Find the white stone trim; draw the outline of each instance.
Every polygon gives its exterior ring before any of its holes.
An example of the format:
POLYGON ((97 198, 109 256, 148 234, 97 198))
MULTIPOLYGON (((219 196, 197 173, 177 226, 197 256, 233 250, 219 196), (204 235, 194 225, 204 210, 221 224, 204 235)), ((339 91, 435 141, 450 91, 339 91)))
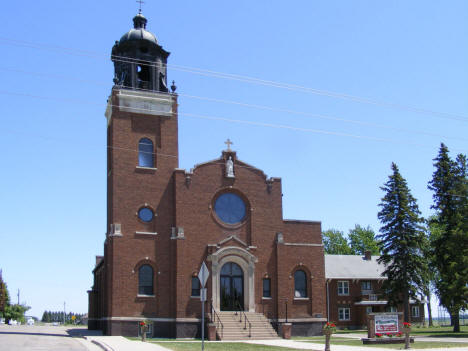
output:
POLYGON ((216 311, 220 311, 220 272, 223 265, 229 262, 233 262, 239 265, 243 271, 244 277, 244 310, 251 312, 255 312, 255 281, 254 277, 255 267, 255 263, 259 261, 255 256, 243 248, 230 246, 223 248, 208 256, 207 260, 212 262, 212 270, 211 274, 212 280, 212 288, 213 306, 216 311))
POLYGON ((325 245, 321 244, 305 243, 284 243, 285 246, 299 246, 316 247, 322 247, 325 245))
POLYGON ((229 236, 218 243, 217 246, 218 247, 222 246, 225 243, 230 241, 231 240, 237 241, 237 242, 246 247, 248 247, 249 246, 236 235, 231 235, 229 236))
POLYGON ((142 235, 152 235, 154 236, 158 234, 157 232, 148 232, 136 231, 135 234, 142 235))
POLYGON ((136 166, 136 169, 149 170, 151 170, 156 171, 157 169, 158 168, 152 167, 146 167, 140 166, 136 166))
MULTIPOLYGON (((138 321, 147 320, 163 322, 175 322, 176 320, 176 318, 149 318, 143 316, 139 317, 104 317, 99 320, 104 320, 127 321, 138 321)), ((95 319, 98 320, 100 319, 95 319)))
MULTIPOLYGON (((288 322, 326 322, 327 320, 327 318, 322 318, 312 317, 310 318, 288 318, 288 322)), ((282 323, 286 322, 286 319, 269 319, 270 322, 278 322, 282 323)))
POLYGON ((151 295, 137 294, 137 298, 153 298, 155 297, 154 293, 153 295, 151 295))
POLYGON ((149 93, 140 91, 119 90, 117 95, 118 99, 118 107, 120 111, 129 112, 146 115, 166 116, 170 117, 173 113, 172 109, 173 103, 173 99, 171 95, 154 92, 149 93))
POLYGON ((147 320, 155 322, 199 322, 202 320, 198 318, 150 318, 142 316, 143 317, 108 317, 89 319, 90 320, 100 320, 121 321, 126 321, 137 322, 145 320, 147 320))

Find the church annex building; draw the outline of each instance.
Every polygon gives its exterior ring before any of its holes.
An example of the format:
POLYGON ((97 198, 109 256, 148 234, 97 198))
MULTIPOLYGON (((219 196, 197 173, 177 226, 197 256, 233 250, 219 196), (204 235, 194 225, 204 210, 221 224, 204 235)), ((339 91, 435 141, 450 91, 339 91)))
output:
POLYGON ((197 274, 204 260, 210 273, 207 285, 207 314, 213 308, 220 318, 237 310, 243 311, 249 320, 255 320, 257 313, 280 328, 286 319, 286 309, 295 334, 319 334, 326 317, 324 257, 320 222, 284 220, 282 216, 282 196, 281 179, 267 177, 262 171, 240 160, 228 145, 218 159, 196 165, 190 172, 178 168, 178 135, 177 94, 168 91, 166 65, 169 54, 158 43, 154 35, 146 30, 146 18, 139 13, 134 19, 134 27, 114 44, 112 55, 115 71, 114 83, 106 112, 108 149, 107 176, 107 229, 103 257, 98 257, 94 271, 94 284, 89 293, 89 328, 101 329, 107 335, 138 335, 138 321, 145 319, 153 322, 153 335, 163 337, 192 337, 199 335, 201 314, 200 287, 197 274))

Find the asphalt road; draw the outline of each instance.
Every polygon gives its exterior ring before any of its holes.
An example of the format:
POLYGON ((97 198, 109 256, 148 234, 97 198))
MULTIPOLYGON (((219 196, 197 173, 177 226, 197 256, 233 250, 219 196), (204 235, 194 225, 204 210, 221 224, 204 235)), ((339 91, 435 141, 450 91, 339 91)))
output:
POLYGON ((19 326, 2 325, 0 327, 0 351, 65 351, 102 351, 99 347, 79 337, 81 335, 89 335, 85 328, 73 328, 58 326, 29 326, 25 325, 19 326))

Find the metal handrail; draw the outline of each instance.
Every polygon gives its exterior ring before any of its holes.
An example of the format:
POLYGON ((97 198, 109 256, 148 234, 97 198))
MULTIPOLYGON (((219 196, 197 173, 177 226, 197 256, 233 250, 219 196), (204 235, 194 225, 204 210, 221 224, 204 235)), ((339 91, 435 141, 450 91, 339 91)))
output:
POLYGON ((213 302, 211 299, 210 303, 211 311, 211 322, 215 324, 216 324, 216 328, 219 329, 219 325, 221 325, 221 339, 223 336, 224 326, 219 316, 215 310, 213 306, 213 302))
POLYGON ((241 305, 240 305, 239 301, 236 301, 236 306, 235 304, 236 312, 235 314, 237 315, 237 311, 239 311, 239 322, 242 323, 242 313, 244 316, 244 330, 247 329, 247 322, 249 325, 249 335, 247 336, 251 337, 251 323, 248 319, 246 314, 245 313, 242 309, 241 305))

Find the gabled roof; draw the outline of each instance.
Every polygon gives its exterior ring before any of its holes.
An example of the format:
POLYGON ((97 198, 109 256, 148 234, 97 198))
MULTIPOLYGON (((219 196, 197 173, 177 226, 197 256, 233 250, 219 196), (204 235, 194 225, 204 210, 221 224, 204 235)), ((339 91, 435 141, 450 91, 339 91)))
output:
POLYGON ((326 279, 387 279, 382 274, 384 270, 384 264, 378 264, 377 259, 381 256, 373 256, 367 261, 364 256, 356 255, 325 255, 325 273, 326 279))

